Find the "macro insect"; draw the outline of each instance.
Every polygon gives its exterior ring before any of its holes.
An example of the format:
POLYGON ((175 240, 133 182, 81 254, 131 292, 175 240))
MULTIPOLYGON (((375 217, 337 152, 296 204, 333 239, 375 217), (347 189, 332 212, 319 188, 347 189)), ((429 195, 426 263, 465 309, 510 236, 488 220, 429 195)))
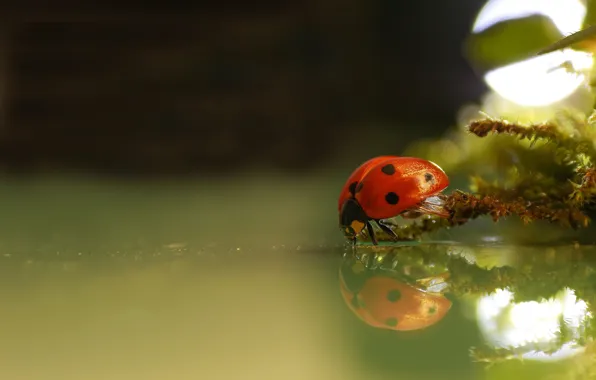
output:
POLYGON ((406 213, 415 214, 433 214, 445 217, 450 216, 443 208, 443 200, 438 196, 449 184, 449 179, 443 170, 434 163, 420 158, 392 156, 379 156, 366 161, 351 174, 342 189, 340 195, 338 205, 340 228, 346 237, 356 244, 357 236, 366 228, 373 244, 378 244, 371 222, 375 222, 381 230, 398 240, 398 236, 391 228, 392 224, 387 220, 406 213))

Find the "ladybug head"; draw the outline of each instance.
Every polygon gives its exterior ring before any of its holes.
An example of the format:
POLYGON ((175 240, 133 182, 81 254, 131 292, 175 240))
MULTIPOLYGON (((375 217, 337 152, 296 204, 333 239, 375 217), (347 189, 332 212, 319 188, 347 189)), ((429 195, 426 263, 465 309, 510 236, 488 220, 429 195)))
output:
POLYGON ((356 199, 351 198, 345 201, 341 209, 339 218, 340 228, 344 234, 348 239, 354 239, 364 228, 368 222, 369 218, 368 217, 356 199))

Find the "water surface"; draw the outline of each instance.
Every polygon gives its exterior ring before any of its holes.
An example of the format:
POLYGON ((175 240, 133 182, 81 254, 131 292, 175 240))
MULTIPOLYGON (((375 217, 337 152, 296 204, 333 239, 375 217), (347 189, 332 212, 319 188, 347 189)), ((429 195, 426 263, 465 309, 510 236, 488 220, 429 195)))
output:
POLYGON ((591 317, 596 285, 593 248, 574 245, 525 246, 497 243, 476 245, 441 242, 374 248, 363 246, 354 251, 344 246, 336 228, 335 193, 339 181, 327 177, 313 182, 247 178, 244 182, 128 184, 65 180, 7 181, 0 189, 3 213, 0 224, 0 378, 13 379, 309 379, 507 379, 579 378, 592 372, 591 317))

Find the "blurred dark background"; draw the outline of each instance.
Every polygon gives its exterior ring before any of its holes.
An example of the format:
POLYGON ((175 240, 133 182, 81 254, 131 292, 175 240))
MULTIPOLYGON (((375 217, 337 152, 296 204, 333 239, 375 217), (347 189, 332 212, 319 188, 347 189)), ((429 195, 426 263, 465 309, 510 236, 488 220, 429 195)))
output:
POLYGON ((17 6, 2 6, 0 29, 0 92, 1 98, 0 169, 5 172, 71 171, 129 176, 232 174, 251 168, 298 171, 303 172, 349 157, 355 164, 373 154, 399 153, 408 143, 423 136, 438 136, 454 123, 457 110, 463 103, 477 100, 487 88, 462 56, 462 44, 484 0, 435 1, 357 0, 325 0, 294 2, 177 2, 147 3, 104 2, 100 5, 61 1, 49 8, 39 1, 20 1, 17 6))

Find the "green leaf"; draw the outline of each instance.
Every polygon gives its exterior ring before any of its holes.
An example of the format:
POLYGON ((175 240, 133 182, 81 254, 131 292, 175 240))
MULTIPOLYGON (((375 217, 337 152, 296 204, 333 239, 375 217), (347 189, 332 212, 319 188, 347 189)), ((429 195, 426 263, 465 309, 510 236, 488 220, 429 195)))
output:
POLYGON ((583 23, 582 29, 584 29, 592 25, 596 25, 596 0, 585 0, 586 10, 586 14, 583 23))
POLYGON ((474 67, 482 71, 487 71, 534 57, 540 50, 560 40, 563 36, 549 17, 541 15, 533 15, 526 17, 500 22, 482 31, 469 36, 464 45, 464 54, 474 67))

